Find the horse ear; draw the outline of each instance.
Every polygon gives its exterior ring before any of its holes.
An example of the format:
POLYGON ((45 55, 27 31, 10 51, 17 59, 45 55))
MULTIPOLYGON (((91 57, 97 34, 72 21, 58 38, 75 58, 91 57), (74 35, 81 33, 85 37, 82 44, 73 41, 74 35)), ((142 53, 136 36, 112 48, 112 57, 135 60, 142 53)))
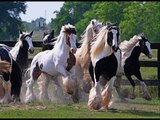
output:
POLYGON ((31 37, 33 34, 33 30, 30 34, 31 37))
POLYGON ((22 34, 24 33, 20 30, 19 33, 22 34))

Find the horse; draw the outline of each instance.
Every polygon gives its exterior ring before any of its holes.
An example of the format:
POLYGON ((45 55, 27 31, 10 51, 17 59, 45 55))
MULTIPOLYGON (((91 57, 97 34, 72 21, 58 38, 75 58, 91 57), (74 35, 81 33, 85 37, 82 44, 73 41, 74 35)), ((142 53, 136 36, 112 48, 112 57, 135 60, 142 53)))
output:
MULTIPOLYGON (((100 31, 102 27, 102 23, 101 23, 97 20, 96 19, 92 19, 82 34, 81 37, 80 43, 81 43, 80 47, 78 48, 75 54, 74 54, 76 58, 76 62, 75 66, 76 70, 76 79, 79 83, 79 89, 78 87, 77 92, 78 92, 82 94, 82 92, 87 93, 89 93, 89 91, 91 88, 92 83, 90 82, 92 82, 90 78, 88 70, 90 61, 90 52, 91 44, 95 39, 96 36, 100 31)), ((81 96, 81 97, 85 95, 84 94, 82 95, 81 96)), ((80 99, 80 98, 76 98, 79 99, 80 99)), ((80 95, 78 96, 80 97, 80 95)))
POLYGON ((1 67, 0 78, 1 78, 0 83, 0 90, 1 88, 0 96, 1 98, 0 103, 20 102, 20 95, 22 83, 22 78, 21 69, 19 65, 17 63, 13 58, 8 48, 10 48, 7 46, 6 48, 6 45, 1 44, 0 47, 0 63, 1 65, 5 65, 6 66, 1 66, 2 68, 1 67), (4 69, 6 70, 3 70, 4 69))
POLYGON ((42 42, 42 51, 49 50, 53 49, 55 42, 57 38, 54 37, 54 30, 52 30, 51 33, 44 32, 42 42))
POLYGON ((74 75, 74 69, 69 71, 66 70, 67 64, 67 60, 69 57, 69 52, 75 53, 77 49, 76 44, 76 31, 74 26, 69 24, 61 27, 61 29, 60 33, 52 50, 49 50, 43 51, 39 53, 35 56, 34 57, 31 63, 30 70, 30 80, 29 78, 26 82, 27 89, 26 96, 26 102, 30 102, 34 100, 35 98, 33 91, 33 85, 40 75, 43 74, 46 76, 46 80, 49 78, 58 77, 56 76, 61 75, 66 78, 63 82, 64 87, 65 86, 67 93, 72 94, 73 94, 74 84, 74 80, 73 82, 72 78, 74 75))
POLYGON ((33 54, 34 50, 32 35, 33 35, 33 31, 29 32, 31 33, 23 32, 20 30, 19 35, 19 39, 17 43, 15 45, 10 51, 10 52, 12 55, 14 59, 21 67, 23 74, 25 70, 26 69, 28 68, 28 53, 33 54))
POLYGON ((90 51, 90 56, 91 60, 89 68, 89 73, 91 77, 94 84, 91 89, 89 94, 88 107, 91 109, 96 109, 94 110, 103 109, 108 109, 110 104, 110 101, 112 97, 112 89, 114 82, 116 78, 116 74, 118 70, 120 62, 120 59, 117 59, 114 53, 118 51, 119 37, 119 28, 118 24, 113 24, 109 25, 102 27, 102 29, 98 34, 96 37, 96 40, 93 42, 92 43, 90 51), (101 76, 106 80, 108 80, 107 84, 106 84, 104 89, 103 89, 101 93, 100 84, 100 76, 101 76))
MULTIPOLYGON (((76 94, 75 94, 71 96, 74 102, 79 102, 80 97, 79 95, 79 91, 81 91, 81 90, 87 93, 88 93, 89 89, 90 91, 91 86, 91 82, 89 74, 87 70, 88 70, 90 58, 89 56, 90 52, 89 53, 90 45, 91 43, 94 38, 101 29, 102 28, 102 24, 97 21, 96 19, 92 19, 89 24, 86 28, 81 37, 83 38, 80 41, 81 45, 80 48, 78 48, 75 54, 70 53, 70 56, 67 62, 68 64, 68 68, 70 68, 71 69, 74 65, 75 67, 75 81, 79 82, 79 89, 77 86, 77 89, 76 94), (76 59, 76 64, 75 62, 76 59)), ((56 38, 48 37, 51 35, 46 35, 43 40, 44 41, 50 41, 56 38)), ((47 88, 48 87, 44 87, 44 85, 48 85, 48 83, 44 84, 43 83, 43 87, 41 82, 39 85, 41 89, 40 91, 42 91, 46 90, 42 88, 47 88)), ((44 96, 45 96, 46 93, 44 93, 44 96)), ((44 98, 46 97, 42 97, 44 98)))
POLYGON ((33 38, 32 39, 33 31, 29 32, 24 32, 20 30, 19 33, 19 38, 17 42, 11 50, 10 48, 10 52, 13 57, 13 58, 18 64, 21 68, 23 80, 22 85, 23 83, 22 87, 23 86, 21 90, 22 95, 21 98, 24 98, 23 95, 25 91, 25 80, 28 78, 24 75, 26 74, 24 74, 28 67, 28 55, 29 53, 32 54, 34 53, 33 38))
POLYGON ((116 83, 115 85, 118 95, 123 99, 127 97, 132 98, 130 99, 135 99, 135 83, 131 76, 134 75, 140 82, 143 92, 143 96, 146 100, 150 100, 152 99, 147 89, 147 87, 142 77, 140 70, 140 65, 139 58, 141 53, 145 54, 150 60, 152 58, 152 54, 151 45, 144 33, 139 33, 141 34, 135 35, 128 41, 126 40, 120 43, 119 47, 121 51, 121 60, 122 58, 121 67, 121 73, 120 71, 117 75, 117 79, 115 83, 116 83), (129 97, 129 92, 125 91, 125 89, 121 89, 120 84, 122 75, 125 75, 127 79, 131 83, 132 87, 133 88, 131 93, 129 97))

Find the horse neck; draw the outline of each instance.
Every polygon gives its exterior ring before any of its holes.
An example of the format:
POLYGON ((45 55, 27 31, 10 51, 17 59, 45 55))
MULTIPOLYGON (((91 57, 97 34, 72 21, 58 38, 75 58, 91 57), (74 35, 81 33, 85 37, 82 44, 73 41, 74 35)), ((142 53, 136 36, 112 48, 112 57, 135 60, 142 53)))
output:
POLYGON ((91 28, 89 28, 85 31, 87 32, 83 35, 83 37, 81 41, 83 41, 83 42, 80 48, 78 49, 77 50, 76 54, 75 54, 77 61, 76 63, 80 65, 82 69, 83 68, 84 68, 88 67, 91 60, 90 55, 91 41, 93 38, 93 33, 91 32, 93 32, 91 28))
POLYGON ((133 49, 129 58, 133 61, 135 62, 139 61, 139 58, 141 51, 139 46, 135 46, 133 49))
POLYGON ((93 33, 92 28, 88 28, 86 31, 86 32, 83 36, 82 40, 80 41, 83 41, 82 46, 81 44, 80 50, 81 54, 80 52, 82 58, 83 57, 84 57, 88 54, 90 54, 89 50, 90 52, 91 43, 92 38, 93 40, 93 33))
POLYGON ((56 53, 60 56, 69 56, 70 47, 67 45, 66 44, 66 40, 65 42, 66 36, 66 34, 62 33, 58 40, 57 41, 53 49, 51 50, 56 51, 56 53))
POLYGON ((20 48, 19 52, 18 52, 16 61, 22 68, 22 69, 26 67, 28 67, 28 50, 27 50, 22 47, 23 48, 20 48))

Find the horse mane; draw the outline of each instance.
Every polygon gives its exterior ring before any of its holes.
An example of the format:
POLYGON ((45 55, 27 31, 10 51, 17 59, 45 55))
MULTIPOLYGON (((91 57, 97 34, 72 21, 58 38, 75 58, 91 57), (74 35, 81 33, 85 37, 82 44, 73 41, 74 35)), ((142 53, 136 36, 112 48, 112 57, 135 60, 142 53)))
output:
POLYGON ((83 35, 82 36, 82 40, 81 38, 80 43, 82 43, 81 47, 79 48, 80 54, 82 58, 86 56, 90 49, 90 44, 93 37, 92 28, 91 24, 89 24, 85 30, 83 35))
POLYGON ((15 45, 10 51, 11 54, 14 60, 18 59, 17 58, 17 56, 19 52, 19 50, 22 45, 22 41, 19 39, 17 43, 15 45))
POLYGON ((90 48, 91 44, 94 40, 96 38, 93 38, 93 29, 96 28, 96 27, 101 25, 101 23, 98 23, 100 22, 95 19, 92 19, 90 22, 90 23, 86 28, 84 32, 82 34, 81 38, 80 43, 82 43, 81 47, 79 49, 81 58, 83 58, 90 52, 90 48))
POLYGON ((140 37, 136 35, 132 37, 132 39, 131 37, 129 41, 125 40, 124 41, 120 43, 119 48, 120 48, 122 52, 127 52, 131 51, 134 46, 138 43, 139 39, 137 38, 140 37))
POLYGON ((102 53, 103 49, 104 51, 105 45, 105 40, 108 30, 107 31, 106 26, 105 26, 103 27, 102 28, 102 29, 98 34, 96 37, 96 39, 93 43, 92 41, 91 51, 90 49, 91 57, 91 58, 95 58, 97 56, 101 53, 102 53))

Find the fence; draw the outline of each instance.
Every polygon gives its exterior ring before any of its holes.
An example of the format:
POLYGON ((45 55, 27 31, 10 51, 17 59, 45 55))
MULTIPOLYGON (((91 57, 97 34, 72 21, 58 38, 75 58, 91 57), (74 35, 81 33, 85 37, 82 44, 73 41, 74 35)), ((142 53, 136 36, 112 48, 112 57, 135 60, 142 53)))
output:
MULTIPOLYGON (((152 43, 151 46, 152 49, 157 49, 157 61, 140 61, 141 66, 144 67, 157 67, 157 79, 155 80, 145 80, 143 81, 147 84, 145 85, 152 86, 158 86, 158 98, 160 98, 160 43, 152 43)), ((3 44, 10 46, 8 47, 13 47, 15 45, 16 41, 1 41, 0 43, 3 44)), ((34 41, 33 43, 34 47, 42 47, 42 42, 40 41, 34 41)), ((126 81, 122 84, 130 84, 129 81, 126 81)), ((138 80, 135 80, 136 85, 140 85, 139 84, 138 80)))

